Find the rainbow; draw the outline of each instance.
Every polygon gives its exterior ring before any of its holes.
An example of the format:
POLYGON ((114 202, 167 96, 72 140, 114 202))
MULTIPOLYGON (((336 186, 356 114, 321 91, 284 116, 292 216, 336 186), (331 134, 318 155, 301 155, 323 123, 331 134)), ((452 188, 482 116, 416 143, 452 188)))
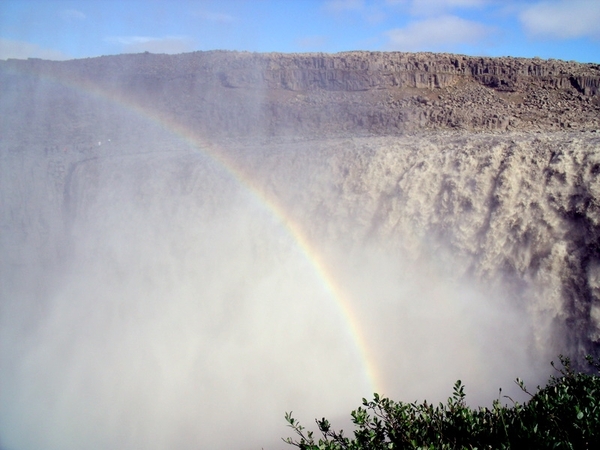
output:
MULTIPOLYGON (((273 195, 266 192, 238 162, 226 151, 214 143, 209 142, 176 121, 157 112, 143 107, 121 95, 118 96, 88 81, 78 80, 64 80, 56 76, 44 74, 42 79, 85 95, 89 95, 101 100, 107 100, 148 121, 185 142, 219 165, 242 187, 253 195, 259 202, 290 236, 297 245, 304 257, 308 260, 331 297, 335 300, 337 308, 347 326, 347 331, 355 347, 363 366, 365 382, 371 392, 383 393, 384 387, 377 370, 377 365, 370 350, 359 319, 350 302, 351 297, 339 283, 321 254, 311 242, 304 230, 293 220, 279 200, 273 195)), ((39 72, 35 75, 40 76, 39 72)))

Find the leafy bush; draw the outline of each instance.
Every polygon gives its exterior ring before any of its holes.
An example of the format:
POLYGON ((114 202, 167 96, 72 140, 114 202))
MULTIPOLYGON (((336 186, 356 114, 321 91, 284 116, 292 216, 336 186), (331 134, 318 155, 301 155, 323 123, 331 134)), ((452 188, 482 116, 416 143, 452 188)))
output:
POLYGON ((520 379, 515 381, 532 398, 524 404, 513 402, 512 406, 503 406, 499 400, 495 400, 491 408, 472 409, 465 404, 464 386, 460 380, 455 383, 453 393, 446 404, 412 403, 396 402, 375 394, 372 401, 363 400, 362 406, 350 413, 355 429, 352 437, 346 437, 342 431, 334 431, 327 419, 316 420, 321 437, 315 439, 313 431, 308 431, 292 417, 292 413, 286 413, 285 419, 296 434, 296 439, 288 438, 283 441, 304 450, 421 449, 505 449, 516 448, 547 449, 600 449, 600 359, 597 363, 591 356, 587 358, 595 374, 576 373, 572 368, 569 359, 561 356, 562 368, 556 368, 560 376, 552 376, 545 388, 538 388, 535 394, 530 394, 520 379))

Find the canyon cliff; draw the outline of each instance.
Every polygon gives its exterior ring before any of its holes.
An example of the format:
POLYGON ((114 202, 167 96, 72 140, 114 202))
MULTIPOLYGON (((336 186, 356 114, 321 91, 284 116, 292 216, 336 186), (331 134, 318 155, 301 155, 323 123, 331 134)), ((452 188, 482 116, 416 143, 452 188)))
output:
POLYGON ((34 438, 22 430, 41 429, 30 448, 42 448, 74 429, 85 430, 55 448, 83 448, 90 432, 101 436, 104 448, 161 448, 160 442, 200 442, 210 448, 239 448, 263 442, 251 431, 266 427, 278 438, 281 412, 292 408, 329 416, 346 411, 374 390, 405 400, 439 398, 458 377, 466 381, 471 396, 483 403, 517 376, 544 383, 546 362, 562 352, 581 362, 584 354, 600 353, 600 65, 540 59, 472 57, 452 54, 356 52, 333 54, 265 54, 213 51, 175 55, 131 54, 59 62, 32 59, 0 61, 0 377, 9 388, 0 393, 0 446, 19 434, 21 441, 34 438), (227 434, 232 422, 247 424, 245 440, 227 434))
POLYGON ((471 131, 600 130, 600 65, 550 60, 514 58, 478 58, 448 54, 351 52, 335 54, 259 54, 215 51, 175 55, 134 54, 58 62, 35 60, 10 60, 0 63, 4 99, 24 94, 3 122, 2 136, 9 136, 24 123, 37 124, 31 118, 51 112, 53 124, 44 130, 44 136, 71 140, 96 133, 99 116, 74 98, 72 89, 98 89, 114 98, 159 112, 203 133, 225 136, 350 133, 403 133, 408 131, 453 129, 471 131), (34 101, 38 91, 43 102, 34 101))

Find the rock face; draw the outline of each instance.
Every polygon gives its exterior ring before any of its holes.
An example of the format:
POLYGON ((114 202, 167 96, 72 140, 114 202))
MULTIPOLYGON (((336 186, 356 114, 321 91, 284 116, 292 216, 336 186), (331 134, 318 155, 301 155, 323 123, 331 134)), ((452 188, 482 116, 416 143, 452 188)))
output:
POLYGON ((68 135, 70 140, 84 132, 92 133, 99 117, 79 101, 71 100, 74 92, 86 91, 114 98, 180 121, 210 135, 277 135, 291 133, 327 134, 346 131, 385 134, 421 130, 454 129, 473 131, 496 130, 600 130, 600 65, 551 60, 510 58, 478 58, 445 54, 421 54, 354 52, 334 54, 258 54, 215 51, 175 55, 124 55, 59 62, 36 60, 0 62, 1 83, 5 109, 15 95, 35 93, 44 99, 44 106, 21 99, 19 111, 22 115, 8 114, 13 119, 3 121, 3 136, 10 135, 25 122, 33 126, 43 125, 30 120, 38 114, 41 107, 50 110, 62 126, 59 136, 68 135))
POLYGON ((448 387, 459 377, 478 401, 487 404, 518 375, 539 384, 548 379, 533 367, 563 352, 577 358, 600 353, 600 66, 538 59, 476 58, 444 54, 365 53, 282 55, 215 51, 176 55, 124 55, 69 61, 0 61, 0 381, 0 445, 10 448, 238 448, 277 447, 281 433, 281 412, 292 408, 332 416, 344 414, 373 389, 403 400, 447 398, 448 387), (232 423, 245 424, 240 436, 230 432, 232 423))

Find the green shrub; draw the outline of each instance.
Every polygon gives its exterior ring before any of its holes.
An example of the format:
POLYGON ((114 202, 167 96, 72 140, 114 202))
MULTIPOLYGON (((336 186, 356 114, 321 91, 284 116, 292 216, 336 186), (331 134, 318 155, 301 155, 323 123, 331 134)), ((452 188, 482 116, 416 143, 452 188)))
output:
POLYGON ((501 405, 500 400, 495 400, 491 408, 470 408, 465 403, 464 386, 460 380, 455 383, 453 393, 445 404, 413 403, 396 402, 375 394, 372 401, 363 400, 362 406, 350 413, 355 429, 352 437, 345 436, 343 432, 332 430, 329 421, 324 418, 316 422, 321 437, 316 438, 293 418, 291 412, 284 415, 288 424, 294 431, 297 438, 286 438, 285 442, 302 450, 417 449, 504 449, 519 448, 542 449, 600 449, 600 362, 588 357, 588 361, 594 369, 594 374, 577 373, 572 369, 569 359, 560 356, 562 367, 556 369, 561 376, 551 377, 546 387, 537 389, 535 394, 529 393, 521 380, 515 382, 532 397, 526 404, 514 403, 510 406, 501 405))

